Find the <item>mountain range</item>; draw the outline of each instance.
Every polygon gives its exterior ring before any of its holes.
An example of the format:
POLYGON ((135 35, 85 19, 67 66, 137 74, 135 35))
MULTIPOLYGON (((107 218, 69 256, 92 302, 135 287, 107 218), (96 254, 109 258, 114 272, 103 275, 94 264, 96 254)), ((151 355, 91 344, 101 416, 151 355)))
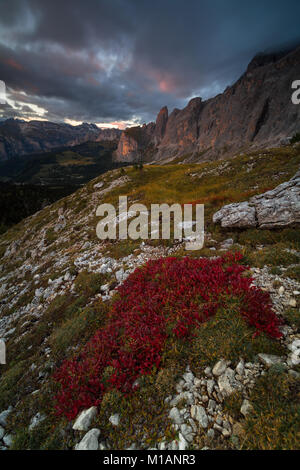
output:
POLYGON ((28 155, 46 152, 61 147, 78 145, 90 141, 96 142, 118 140, 122 131, 118 129, 100 129, 94 124, 85 123, 75 126, 63 123, 56 123, 45 121, 33 121, 27 122, 15 119, 9 119, 4 121, 0 122, 0 161, 5 161, 14 158, 22 157, 28 155))

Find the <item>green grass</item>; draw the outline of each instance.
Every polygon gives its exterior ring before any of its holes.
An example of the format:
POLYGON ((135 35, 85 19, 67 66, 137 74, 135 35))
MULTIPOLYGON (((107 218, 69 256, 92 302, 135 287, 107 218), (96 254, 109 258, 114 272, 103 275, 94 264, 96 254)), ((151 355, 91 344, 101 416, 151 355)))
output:
POLYGON ((109 280, 109 275, 107 275, 85 271, 81 271, 76 278, 75 283, 75 291, 79 294, 88 298, 95 295, 95 294, 100 292, 101 285, 105 284, 109 280))
POLYGON ((249 265, 258 267, 269 266, 288 266, 294 264, 299 263, 300 258, 298 255, 288 251, 286 244, 282 243, 278 243, 271 246, 266 247, 260 250, 255 250, 247 248, 244 253, 245 260, 249 265))
POLYGON ((250 396, 250 400, 255 410, 246 418, 244 426, 245 428, 245 439, 242 445, 242 449, 277 450, 296 450, 299 446, 300 410, 300 384, 299 380, 293 378, 284 372, 275 368, 269 371, 266 375, 258 379, 255 387, 250 396))
POLYGON ((119 259, 127 256, 131 254, 136 250, 137 250, 140 245, 141 241, 139 240, 136 241, 128 239, 129 240, 125 240, 114 243, 108 243, 106 252, 110 258, 119 259))
POLYGON ((256 355, 261 352, 278 355, 283 354, 283 349, 279 342, 271 339, 264 334, 261 334, 253 339, 254 329, 246 324, 245 320, 238 314, 240 306, 236 299, 231 299, 231 307, 225 310, 220 310, 215 317, 202 325, 197 332, 197 338, 192 341, 189 353, 191 365, 198 373, 201 372, 201 367, 208 365, 213 366, 221 357, 237 363, 241 356, 247 361, 253 361, 256 355))
POLYGON ((290 267, 283 273, 284 277, 288 277, 292 279, 294 279, 299 282, 300 282, 300 265, 292 267, 290 267))

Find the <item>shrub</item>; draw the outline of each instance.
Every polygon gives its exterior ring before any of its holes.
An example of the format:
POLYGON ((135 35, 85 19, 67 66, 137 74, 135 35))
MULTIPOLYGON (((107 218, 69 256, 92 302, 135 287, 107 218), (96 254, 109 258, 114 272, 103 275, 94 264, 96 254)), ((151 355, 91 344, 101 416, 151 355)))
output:
POLYGON ((300 132, 298 132, 295 134, 294 135, 290 141, 291 145, 295 144, 296 143, 300 142, 300 132))
POLYGON ((263 332, 274 338, 281 337, 279 327, 281 323, 272 310, 269 295, 255 287, 251 286, 252 279, 244 276, 247 267, 238 264, 242 256, 228 253, 222 257, 214 259, 164 258, 150 261, 143 267, 136 269, 118 289, 118 298, 112 306, 106 325, 98 331, 86 345, 78 357, 65 361, 54 377, 59 387, 55 406, 58 413, 63 414, 69 419, 73 419, 82 408, 100 404, 103 394, 114 389, 126 394, 131 392, 135 381, 138 377, 150 374, 154 368, 158 369, 161 365, 164 350, 172 340, 181 344, 194 337, 197 329, 234 299, 239 299, 239 313, 256 331, 255 335, 263 332))

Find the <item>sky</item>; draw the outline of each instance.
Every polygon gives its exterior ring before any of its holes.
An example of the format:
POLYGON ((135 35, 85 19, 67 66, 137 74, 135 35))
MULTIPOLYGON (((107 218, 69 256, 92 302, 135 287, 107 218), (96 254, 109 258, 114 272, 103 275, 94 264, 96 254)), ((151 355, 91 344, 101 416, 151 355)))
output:
POLYGON ((123 127, 153 121, 161 107, 167 105, 170 112, 175 108, 183 108, 192 97, 200 96, 205 100, 221 92, 239 78, 254 55, 260 52, 279 49, 287 44, 300 42, 300 0, 254 0, 246 2, 239 0, 6 0, 0 0, 0 79, 6 83, 6 104, 0 104, 0 119, 12 117, 28 120, 34 119, 77 124, 84 122, 92 122, 102 127, 123 127))

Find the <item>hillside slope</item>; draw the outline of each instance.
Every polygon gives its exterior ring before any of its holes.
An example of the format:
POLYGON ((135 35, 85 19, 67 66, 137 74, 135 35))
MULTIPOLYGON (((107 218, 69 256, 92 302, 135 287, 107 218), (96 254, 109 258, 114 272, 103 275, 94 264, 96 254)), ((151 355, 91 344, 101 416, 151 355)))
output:
POLYGON ((142 127, 126 129, 121 136, 115 158, 119 161, 169 161, 181 156, 181 160, 198 162, 223 158, 232 156, 239 152, 257 148, 277 146, 300 130, 300 107, 293 104, 291 98, 293 91, 291 87, 293 82, 300 76, 300 47, 283 53, 256 56, 250 63, 246 71, 236 83, 229 87, 222 93, 211 99, 204 101, 200 98, 193 98, 183 110, 175 109, 168 115, 168 108, 162 108, 157 117, 156 123, 151 123, 142 127))
MULTIPOLYGON (((288 147, 244 154, 228 161, 197 164, 132 167, 108 172, 91 181, 75 193, 49 206, 15 226, 0 237, 0 337, 5 339, 7 350, 7 366, 0 365, 0 427, 3 431, 3 447, 39 449, 96 448, 102 449, 151 448, 273 449, 297 447, 297 408, 299 404, 299 368, 291 357, 300 340, 298 302, 300 288, 299 269, 299 232, 297 227, 275 231, 251 229, 241 231, 225 230, 211 223, 213 214, 225 204, 246 200, 290 179, 299 169, 300 147, 288 147), (214 273, 222 280, 221 257, 228 253, 241 253, 234 262, 225 256, 223 263, 232 282, 236 279, 236 296, 226 296, 226 303, 214 308, 214 315, 195 328, 189 341, 169 330, 165 348, 156 366, 140 376, 127 396, 116 386, 106 392, 95 408, 88 411, 87 425, 83 426, 81 417, 74 428, 73 394, 58 403, 55 397, 62 391, 52 377, 56 372, 63 381, 63 360, 74 358, 77 365, 82 361, 76 356, 89 347, 85 344, 98 331, 107 332, 116 309, 126 317, 127 294, 134 293, 134 313, 145 307, 149 295, 155 301, 154 293, 159 292, 155 270, 160 265, 159 276, 170 262, 178 266, 162 282, 166 292, 178 287, 185 300, 198 286, 192 284, 196 270, 214 273), (128 194, 129 203, 175 203, 201 202, 205 204, 206 238, 205 247, 199 252, 185 252, 184 244, 173 241, 130 241, 102 242, 96 238, 96 207, 103 202, 118 203, 118 196, 128 194), (244 303, 238 292, 242 287, 248 297, 255 286, 255 304, 251 305, 259 323, 259 315, 264 311, 275 321, 269 335, 239 314, 244 303), (242 276, 238 264, 251 265, 252 284, 242 276), (191 260, 192 271, 181 278, 178 286, 177 269, 190 269, 186 256, 191 260), (276 339, 277 323, 283 320, 285 325, 280 327, 283 336, 276 339), (140 271, 134 270, 150 260, 154 263, 140 271), (271 295, 275 318, 271 312, 267 292, 271 295), (73 409, 65 413, 65 402, 73 409)), ((103 384, 107 383, 116 363, 104 371, 103 384)), ((134 345, 125 336, 125 360, 134 345)), ((124 379, 135 368, 133 363, 127 364, 124 379)), ((144 334, 155 325, 146 323, 139 334, 144 334)), ((93 351, 102 344, 95 342, 93 351)))
POLYGON ((2 233, 9 227, 25 218, 49 204, 73 192, 94 177, 114 168, 121 167, 125 165, 113 161, 112 154, 117 145, 116 141, 88 142, 70 147, 64 147, 47 153, 28 155, 25 160, 21 159, 13 159, 6 162, 0 163, 0 232, 2 233))

